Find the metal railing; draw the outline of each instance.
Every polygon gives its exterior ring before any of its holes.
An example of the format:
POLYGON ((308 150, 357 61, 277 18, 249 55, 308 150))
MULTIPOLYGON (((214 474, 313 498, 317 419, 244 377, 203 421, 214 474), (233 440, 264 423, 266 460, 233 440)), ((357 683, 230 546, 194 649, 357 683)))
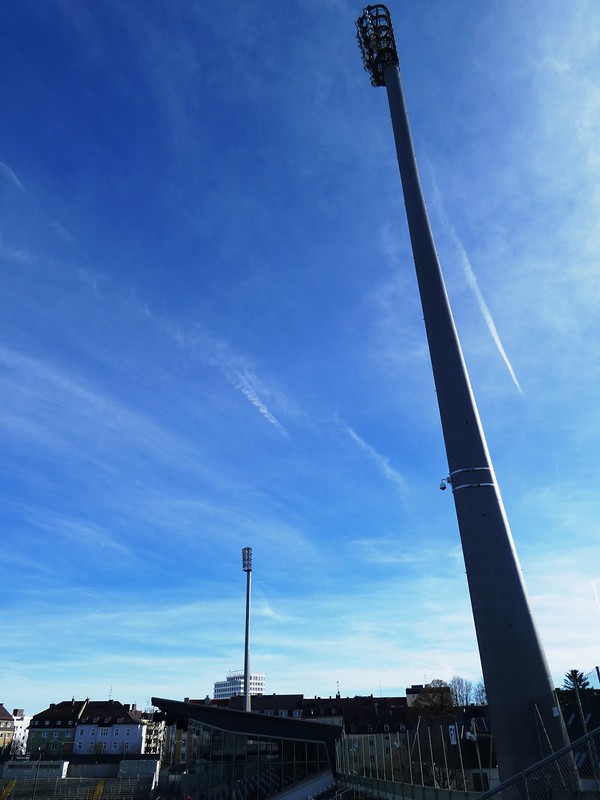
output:
POLYGON ((6 780, 0 780, 0 796, 6 800, 92 800, 96 795, 101 800, 148 800, 152 795, 152 779, 147 777, 139 778, 60 778, 44 778, 36 780, 31 778, 21 778, 6 780))
POLYGON ((479 796, 476 800, 580 800, 600 800, 600 727, 566 747, 497 787, 479 796), (575 774, 575 781, 571 780, 575 774))

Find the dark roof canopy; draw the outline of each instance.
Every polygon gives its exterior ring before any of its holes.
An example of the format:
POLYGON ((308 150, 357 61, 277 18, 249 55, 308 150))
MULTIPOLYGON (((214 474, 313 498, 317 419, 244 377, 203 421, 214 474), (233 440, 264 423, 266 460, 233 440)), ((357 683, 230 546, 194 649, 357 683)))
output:
POLYGON ((340 739, 342 731, 341 726, 273 716, 235 710, 207 704, 197 704, 153 697, 151 702, 161 710, 182 719, 192 720, 227 732, 253 736, 262 736, 290 740, 315 742, 325 744, 331 769, 335 775, 335 742, 340 739))

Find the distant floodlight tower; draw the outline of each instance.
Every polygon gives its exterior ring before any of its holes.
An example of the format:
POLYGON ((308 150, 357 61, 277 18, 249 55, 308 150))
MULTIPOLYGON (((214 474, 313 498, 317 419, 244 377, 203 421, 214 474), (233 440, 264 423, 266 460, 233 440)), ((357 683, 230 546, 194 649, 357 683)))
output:
POLYGON ((245 630, 245 646, 244 669, 244 711, 251 712, 250 677, 249 652, 250 616, 251 582, 252 566, 252 547, 244 547, 242 550, 242 568, 246 575, 246 607, 245 630))
MULTIPOLYGON (((450 474, 441 484, 452 487, 457 516, 484 679, 488 698, 501 780, 510 778, 548 754, 569 743, 545 657, 533 618, 520 568, 457 335, 421 189, 400 78, 399 63, 389 11, 383 4, 368 6, 357 21, 358 39, 365 68, 374 86, 386 86, 408 222, 450 474)), ((570 769, 565 779, 571 784, 577 779, 570 769)))

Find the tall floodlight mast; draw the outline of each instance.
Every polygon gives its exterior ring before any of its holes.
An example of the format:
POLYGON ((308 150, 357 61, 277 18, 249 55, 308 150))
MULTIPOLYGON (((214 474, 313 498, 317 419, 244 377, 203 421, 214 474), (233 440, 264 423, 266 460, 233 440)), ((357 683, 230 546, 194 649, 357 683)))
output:
POLYGON ((249 651, 250 617, 251 582, 252 566, 252 547, 244 547, 242 550, 242 568, 246 575, 246 605, 245 628, 245 646, 244 669, 244 710, 250 713, 251 709, 249 651))
MULTIPOLYGON (((386 86, 409 228, 449 468, 448 484, 452 490, 459 527, 480 656, 492 722, 501 780, 506 780, 537 762, 540 758, 567 745, 568 739, 545 657, 533 618, 520 568, 457 335, 421 189, 400 78, 399 63, 389 11, 383 4, 368 6, 357 22, 358 38, 365 68, 374 86, 386 86)), ((572 782, 576 780, 570 771, 565 780, 572 782)))

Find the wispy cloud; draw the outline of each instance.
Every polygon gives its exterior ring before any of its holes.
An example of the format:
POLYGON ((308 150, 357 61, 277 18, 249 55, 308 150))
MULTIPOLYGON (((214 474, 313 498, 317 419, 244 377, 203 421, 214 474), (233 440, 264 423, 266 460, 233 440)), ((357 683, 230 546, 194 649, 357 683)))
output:
POLYGON ((26 193, 26 190, 22 183, 12 168, 6 164, 0 161, 0 173, 4 175, 12 184, 18 188, 21 192, 26 193))

